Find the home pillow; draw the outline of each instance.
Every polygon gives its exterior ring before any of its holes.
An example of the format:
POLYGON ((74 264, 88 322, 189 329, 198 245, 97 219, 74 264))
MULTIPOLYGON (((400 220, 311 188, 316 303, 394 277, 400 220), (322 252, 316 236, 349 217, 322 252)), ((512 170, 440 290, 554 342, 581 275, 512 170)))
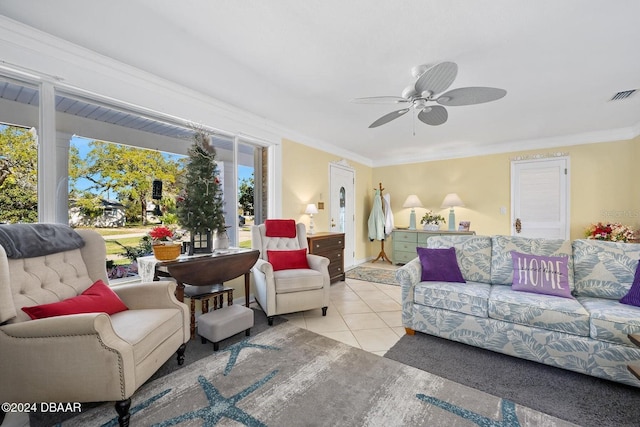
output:
POLYGON ((455 247, 440 249, 417 247, 417 251, 422 267, 421 281, 436 281, 451 282, 466 283, 457 262, 455 247))
POLYGON ((116 294, 102 280, 98 280, 93 285, 77 296, 57 302, 29 307, 22 307, 22 310, 26 313, 33 319, 38 319, 72 314, 89 313, 97 313, 104 312, 111 315, 128 309, 116 294))
POLYGON ((291 269, 308 269, 310 268, 307 261, 307 248, 295 250, 267 250, 268 262, 273 266, 273 270, 275 271, 291 269))
POLYGON ((562 256, 543 256, 520 253, 516 251, 511 251, 513 266, 513 277, 512 290, 519 291, 542 294, 567 298, 573 298, 568 281, 568 257, 562 256))
POLYGON ((631 305, 640 307, 640 261, 636 269, 634 279, 630 289, 624 297, 619 301, 622 303, 627 305, 631 305))
POLYGON ((265 235, 268 237, 275 237, 296 238, 296 225, 295 220, 291 219, 266 219, 265 222, 265 235))

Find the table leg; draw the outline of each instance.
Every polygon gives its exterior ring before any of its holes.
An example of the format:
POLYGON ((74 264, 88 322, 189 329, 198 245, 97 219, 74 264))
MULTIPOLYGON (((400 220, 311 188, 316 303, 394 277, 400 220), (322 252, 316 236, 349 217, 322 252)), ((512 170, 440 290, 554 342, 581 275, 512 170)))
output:
POLYGON ((185 287, 183 283, 179 281, 177 281, 176 296, 177 300, 181 302, 184 302, 184 291, 185 287))
POLYGON ((244 274, 245 284, 245 306, 249 308, 250 303, 249 299, 250 289, 250 273, 249 271, 244 274))
POLYGON ((195 334, 195 300, 194 298, 190 298, 190 335, 192 340, 195 334))

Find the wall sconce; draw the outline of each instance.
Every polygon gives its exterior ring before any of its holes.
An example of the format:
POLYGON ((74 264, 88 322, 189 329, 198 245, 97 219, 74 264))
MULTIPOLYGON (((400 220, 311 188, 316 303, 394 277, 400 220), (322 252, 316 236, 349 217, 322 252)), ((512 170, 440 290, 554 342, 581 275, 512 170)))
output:
POLYGON ((454 207, 464 207, 465 205, 456 193, 451 193, 446 195, 442 203, 441 208, 450 208, 449 217, 449 224, 448 231, 455 231, 455 216, 454 207))
POLYGON ((312 235, 315 233, 314 228, 313 214, 317 214, 318 210, 315 204, 312 203, 307 205, 305 211, 305 213, 310 215, 310 223, 309 227, 308 234, 312 235))
POLYGON ((423 207, 422 203, 417 195, 409 195, 403 204, 403 208, 411 208, 409 230, 416 230, 416 222, 415 207, 423 207))

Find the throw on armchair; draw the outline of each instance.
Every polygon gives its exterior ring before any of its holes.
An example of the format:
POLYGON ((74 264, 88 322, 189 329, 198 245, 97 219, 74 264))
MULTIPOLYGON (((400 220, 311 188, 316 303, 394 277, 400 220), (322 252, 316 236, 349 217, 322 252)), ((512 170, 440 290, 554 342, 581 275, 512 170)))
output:
POLYGON ((109 288, 105 265, 106 251, 104 240, 99 234, 88 230, 75 230, 59 224, 0 225, 0 379, 0 402, 92 402, 115 401, 121 427, 129 424, 131 395, 177 351, 179 364, 183 363, 186 344, 190 339, 188 306, 177 301, 174 295, 175 282, 138 283, 109 288), (70 311, 81 314, 59 315, 70 311))
POLYGON ((260 250, 260 256, 252 269, 256 292, 255 297, 267 316, 269 325, 273 325, 273 317, 277 315, 321 308, 324 317, 326 314, 330 297, 330 280, 328 271, 329 259, 316 255, 307 254, 308 250, 305 225, 300 223, 296 224, 294 220, 266 220, 264 224, 252 226, 252 249, 260 250))

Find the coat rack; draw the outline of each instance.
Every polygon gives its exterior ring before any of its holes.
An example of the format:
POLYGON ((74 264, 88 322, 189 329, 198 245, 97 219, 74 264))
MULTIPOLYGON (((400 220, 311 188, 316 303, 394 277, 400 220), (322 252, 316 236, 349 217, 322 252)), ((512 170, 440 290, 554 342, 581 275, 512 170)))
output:
MULTIPOLYGON (((377 257, 371 262, 374 263, 379 260, 388 261, 386 262, 392 263, 392 262, 386 254, 384 248, 384 243, 385 239, 383 238, 381 241, 381 250, 377 257)), ((380 195, 379 195, 383 213, 383 219, 384 217, 384 202, 382 199, 382 193, 384 189, 381 182, 379 185, 380 195)), ((375 192, 376 188, 374 188, 375 192)))

